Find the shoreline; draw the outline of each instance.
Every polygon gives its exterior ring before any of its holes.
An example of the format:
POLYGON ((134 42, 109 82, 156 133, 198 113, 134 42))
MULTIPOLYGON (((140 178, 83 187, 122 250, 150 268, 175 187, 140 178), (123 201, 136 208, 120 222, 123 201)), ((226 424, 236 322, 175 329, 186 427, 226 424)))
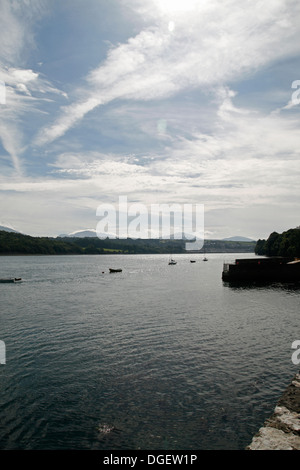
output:
POLYGON ((266 420, 264 424, 254 436, 251 443, 246 448, 246 450, 300 450, 300 370, 293 378, 291 382, 277 402, 273 414, 266 420))
MULTIPOLYGON (((0 257, 31 256, 93 256, 114 255, 162 255, 169 256, 169 252, 162 252, 132 253, 108 252, 104 253, 0 253, 0 257)), ((227 255, 234 254, 251 254, 255 255, 255 252, 243 251, 239 252, 235 251, 212 251, 210 252, 206 252, 207 255, 214 254, 223 254, 227 255)), ((198 254, 203 256, 204 252, 199 251, 189 251, 187 252, 173 252, 173 255, 193 255, 198 254)))

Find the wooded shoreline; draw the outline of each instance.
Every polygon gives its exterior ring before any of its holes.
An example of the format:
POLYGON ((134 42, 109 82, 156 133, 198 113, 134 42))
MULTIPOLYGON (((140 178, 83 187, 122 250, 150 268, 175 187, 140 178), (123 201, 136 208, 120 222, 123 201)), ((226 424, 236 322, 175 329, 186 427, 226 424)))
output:
MULTIPOLYGON (((169 239, 102 239, 95 237, 76 238, 70 237, 57 238, 43 237, 34 237, 17 233, 0 231, 0 255, 55 255, 114 254, 149 254, 190 253, 190 251, 186 251, 185 247, 187 240, 169 239)), ((196 252, 217 253, 254 253, 256 242, 227 241, 223 240, 205 240, 204 247, 199 251, 195 250, 196 252)))

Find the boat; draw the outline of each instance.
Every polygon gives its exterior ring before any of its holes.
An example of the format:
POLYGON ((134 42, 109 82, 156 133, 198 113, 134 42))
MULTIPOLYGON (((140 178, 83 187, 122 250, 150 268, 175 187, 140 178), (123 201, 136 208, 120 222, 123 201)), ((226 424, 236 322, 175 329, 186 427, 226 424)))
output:
POLYGON ((169 262, 168 264, 171 265, 176 265, 177 263, 174 259, 170 257, 169 262))
POLYGON ((118 268, 118 269, 109 268, 109 270, 111 273, 122 272, 122 269, 118 268))
POLYGON ((0 281, 0 283, 14 283, 19 282, 23 279, 21 278, 1 278, 0 281))
POLYGON ((271 257, 269 258, 260 258, 240 259, 236 259, 234 263, 224 263, 223 266, 222 277, 223 281, 231 281, 238 282, 242 281, 275 282, 289 282, 300 281, 300 259, 281 257, 271 257))
POLYGON ((190 260, 190 263, 196 263, 196 261, 194 260, 190 260))
POLYGON ((205 256, 204 255, 203 261, 208 261, 207 257, 205 256))

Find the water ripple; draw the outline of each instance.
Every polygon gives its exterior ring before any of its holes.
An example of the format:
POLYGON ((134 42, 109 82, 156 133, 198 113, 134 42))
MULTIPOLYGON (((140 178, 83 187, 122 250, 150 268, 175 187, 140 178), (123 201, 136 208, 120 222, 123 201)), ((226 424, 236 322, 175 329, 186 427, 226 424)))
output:
POLYGON ((165 256, 111 256, 34 257, 5 257, 6 273, 18 272, 26 281, 21 285, 1 289, 1 340, 5 341, 7 349, 7 364, 0 369, 0 448, 8 449, 243 449, 271 411, 281 392, 294 373, 290 347, 299 334, 298 312, 300 291, 292 286, 269 286, 254 288, 232 288, 223 284, 220 277, 224 255, 212 255, 208 263, 190 264, 188 255, 179 255, 176 269, 170 270, 165 256), (107 269, 114 264, 123 266, 122 275, 111 276, 107 269))

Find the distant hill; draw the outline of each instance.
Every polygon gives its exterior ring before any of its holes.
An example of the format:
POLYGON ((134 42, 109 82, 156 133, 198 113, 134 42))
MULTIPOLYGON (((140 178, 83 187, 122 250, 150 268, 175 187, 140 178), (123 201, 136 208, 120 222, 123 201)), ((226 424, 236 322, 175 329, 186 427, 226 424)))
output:
POLYGON ((100 233, 98 237, 96 230, 92 229, 86 229, 84 230, 80 230, 67 234, 62 234, 57 237, 59 238, 63 238, 67 237, 72 238, 87 238, 85 237, 91 238, 95 238, 95 237, 103 239, 106 238, 117 238, 112 234, 104 233, 100 233))
POLYGON ((233 236, 235 237, 225 238, 222 240, 227 241, 233 241, 248 242, 252 242, 256 240, 254 240, 246 237, 238 236, 233 236))
POLYGON ((59 254, 81 254, 82 250, 76 245, 71 243, 71 241, 68 243, 58 240, 45 237, 33 237, 12 231, 11 232, 4 230, 0 232, 0 255, 17 255, 42 254, 46 255, 59 254))
POLYGON ((2 225, 0 225, 0 231, 3 231, 13 233, 21 233, 16 230, 10 227, 2 225))
MULTIPOLYGON (((0 231, 0 254, 4 255, 29 254, 43 254, 47 255, 70 254, 153 254, 188 253, 185 249, 186 244, 186 240, 168 239, 107 239, 109 238, 101 239, 97 237, 63 237, 59 238, 39 237, 33 237, 14 232, 0 231)), ((213 253, 239 253, 254 252, 255 242, 226 241, 222 240, 207 240, 200 252, 213 253)))
MULTIPOLYGON (((115 234, 109 233, 103 233, 97 234, 97 231, 94 229, 84 229, 65 234, 61 234, 57 237, 59 238, 63 238, 67 237, 74 238, 86 238, 84 237, 92 238, 96 237, 102 239, 107 239, 105 238, 114 239, 119 238, 114 235, 115 234)), ((195 235, 187 234, 177 233, 173 235, 173 238, 177 240, 181 239, 186 240, 191 240, 195 239, 195 235)), ((167 240, 171 238, 168 236, 161 237, 167 240)), ((151 237, 151 239, 159 239, 159 237, 151 237)), ((120 240, 123 237, 119 236, 120 240)), ((139 239, 141 238, 137 238, 135 239, 139 239)))

